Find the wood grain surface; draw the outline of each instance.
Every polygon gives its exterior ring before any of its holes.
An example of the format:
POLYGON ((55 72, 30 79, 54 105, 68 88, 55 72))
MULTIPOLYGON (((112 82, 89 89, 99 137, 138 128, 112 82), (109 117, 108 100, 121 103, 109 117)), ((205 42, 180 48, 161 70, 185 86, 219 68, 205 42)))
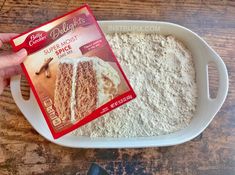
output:
MULTIPOLYGON (((98 20, 130 19, 141 20, 157 20, 173 22, 184 26, 194 31, 204 38, 223 59, 226 63, 229 74, 230 82, 230 86, 228 96, 222 108, 208 127, 201 136, 189 142, 176 146, 160 148, 128 149, 74 149, 62 147, 49 142, 42 137, 31 127, 17 107, 11 95, 9 88, 6 88, 4 92, 0 97, 0 175, 19 174, 19 175, 36 174, 64 174, 69 175, 82 174, 86 174, 91 163, 95 162, 102 166, 111 174, 143 174, 148 175, 152 174, 179 175, 187 174, 200 175, 235 175, 235 169, 235 75, 235 1, 229 1, 225 0, 217 1, 194 1, 172 0, 171 1, 135 0, 116 1, 112 0, 86 1, 90 5, 94 13, 98 20)), ((85 1, 69 0, 62 0, 58 1, 48 0, 36 0, 32 1, 24 0, 0 0, 0 32, 22 32, 76 8, 85 2, 85 1)), ((218 79, 215 75, 215 68, 210 68, 210 87, 215 96, 218 79)), ((25 80, 22 83, 22 92, 26 98, 28 94, 28 86, 25 80)))

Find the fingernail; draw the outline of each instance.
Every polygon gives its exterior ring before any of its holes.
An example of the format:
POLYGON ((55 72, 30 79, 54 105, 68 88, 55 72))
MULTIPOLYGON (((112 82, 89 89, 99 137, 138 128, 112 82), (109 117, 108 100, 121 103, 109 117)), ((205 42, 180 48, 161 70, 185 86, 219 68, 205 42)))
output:
POLYGON ((21 50, 17 52, 17 55, 21 57, 26 57, 27 56, 27 52, 26 49, 21 49, 21 50))

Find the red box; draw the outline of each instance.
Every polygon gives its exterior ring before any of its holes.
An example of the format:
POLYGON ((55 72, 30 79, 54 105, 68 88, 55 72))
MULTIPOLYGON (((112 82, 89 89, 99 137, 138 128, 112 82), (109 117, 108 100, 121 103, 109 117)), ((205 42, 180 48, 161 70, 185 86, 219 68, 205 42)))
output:
POLYGON ((85 5, 71 12, 39 26, 29 31, 23 33, 11 40, 11 44, 14 51, 18 51, 23 48, 27 49, 28 55, 25 61, 21 65, 47 123, 54 138, 58 138, 106 113, 127 102, 135 98, 136 96, 125 75, 111 49, 105 37, 97 23, 89 7, 85 5))

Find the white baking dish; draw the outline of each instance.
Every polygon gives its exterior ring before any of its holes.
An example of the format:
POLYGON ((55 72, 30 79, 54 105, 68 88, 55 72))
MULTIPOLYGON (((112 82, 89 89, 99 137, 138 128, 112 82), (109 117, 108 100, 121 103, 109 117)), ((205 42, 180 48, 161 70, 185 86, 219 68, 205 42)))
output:
POLYGON ((221 107, 226 97, 228 89, 228 76, 226 66, 217 53, 201 38, 199 36, 188 29, 172 23, 152 21, 128 21, 100 21, 99 24, 105 33, 136 31, 151 33, 157 33, 165 35, 173 35, 184 43, 192 53, 193 55, 196 71, 196 77, 199 95, 196 113, 191 123, 187 128, 171 134, 159 136, 151 137, 125 138, 99 138, 79 137, 68 134, 59 139, 54 140, 39 108, 32 92, 30 94, 30 99, 26 102, 22 97, 20 87, 20 76, 13 77, 11 80, 11 92, 16 103, 24 115, 37 132, 50 141, 63 146, 79 148, 121 148, 163 146, 167 146, 179 144, 190 140, 198 135, 207 127, 221 107), (219 85, 217 97, 214 99, 209 98, 208 75, 207 66, 209 62, 213 62, 216 64, 219 74, 219 85))

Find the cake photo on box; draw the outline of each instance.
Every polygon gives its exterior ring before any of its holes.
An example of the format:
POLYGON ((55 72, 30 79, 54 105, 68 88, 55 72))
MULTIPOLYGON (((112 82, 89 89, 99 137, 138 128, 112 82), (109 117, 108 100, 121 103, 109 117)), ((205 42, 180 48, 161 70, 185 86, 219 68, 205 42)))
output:
POLYGON ((108 63, 97 57, 83 57, 79 58, 62 58, 59 62, 56 80, 56 85, 54 95, 54 104, 57 110, 59 117, 64 121, 70 121, 73 123, 79 121, 99 107, 112 99, 116 96, 118 91, 118 87, 121 81, 117 71, 108 63))

